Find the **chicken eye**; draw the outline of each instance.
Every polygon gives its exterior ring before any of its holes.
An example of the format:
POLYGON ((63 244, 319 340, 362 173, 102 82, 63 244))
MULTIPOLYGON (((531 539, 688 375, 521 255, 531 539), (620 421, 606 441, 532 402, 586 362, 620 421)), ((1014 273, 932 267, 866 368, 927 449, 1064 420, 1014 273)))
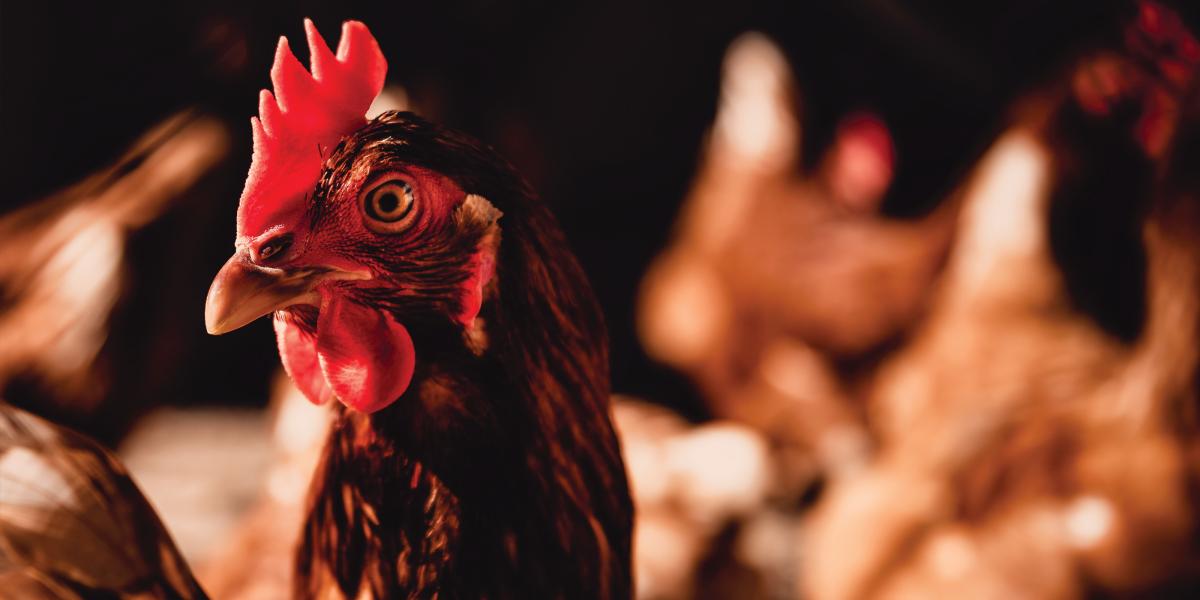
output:
POLYGON ((364 197, 363 204, 364 210, 368 218, 368 225, 373 225, 386 231, 394 230, 396 224, 407 216, 412 209, 413 201, 412 189, 408 183, 401 180, 390 180, 376 186, 368 191, 364 197))

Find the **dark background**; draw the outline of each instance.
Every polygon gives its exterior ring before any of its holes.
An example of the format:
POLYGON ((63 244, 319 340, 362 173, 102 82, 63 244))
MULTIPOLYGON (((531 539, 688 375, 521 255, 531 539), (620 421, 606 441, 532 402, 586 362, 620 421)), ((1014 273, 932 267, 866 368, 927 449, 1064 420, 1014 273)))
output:
MULTIPOLYGON (((277 359, 267 321, 218 339, 205 336, 202 322, 204 291, 232 245, 234 212, 250 156, 248 117, 255 113, 257 90, 269 85, 267 74, 278 35, 287 34, 302 53, 302 17, 311 16, 332 45, 344 18, 358 18, 371 26, 389 61, 389 81, 403 85, 423 113, 496 145, 551 203, 592 280, 610 324, 614 391, 642 395, 702 418, 699 402, 684 381, 646 359, 636 340, 632 316, 637 285, 645 266, 666 241, 715 110, 721 54, 736 34, 756 28, 780 42, 796 69, 804 108, 805 158, 818 156, 839 116, 857 109, 877 110, 891 126, 897 148, 897 178, 884 204, 898 218, 924 213, 940 200, 997 131, 1014 96, 1038 81, 1092 37, 1112 35, 1123 11, 1103 2, 847 1, 512 3, 489 1, 338 3, 167 2, 140 6, 0 1, 0 123, 4 211, 36 200, 112 162, 135 137, 170 114, 191 105, 227 121, 234 133, 232 153, 220 169, 129 242, 129 279, 104 356, 111 405, 123 407, 88 418, 59 415, 107 439, 117 438, 139 411, 158 403, 262 404, 277 359)), ((38 381, 13 382, 5 392, 11 400, 36 405, 38 381)))

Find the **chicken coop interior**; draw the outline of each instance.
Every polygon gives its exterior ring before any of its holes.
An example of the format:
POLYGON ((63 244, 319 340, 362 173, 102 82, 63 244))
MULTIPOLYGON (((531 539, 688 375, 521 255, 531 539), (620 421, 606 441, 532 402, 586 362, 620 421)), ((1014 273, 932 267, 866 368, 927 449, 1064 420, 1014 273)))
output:
POLYGON ((801 600, 1200 598, 1200 9, 1185 0, 952 1, 925 0, 633 2, 270 2, 54 3, 0 1, 0 598, 583 598, 801 600), (298 277, 325 278, 268 307, 264 290, 235 305, 221 286, 292 286, 298 277), (351 120, 329 132, 297 108, 351 120), (414 176, 365 191, 389 167, 414 176), (301 269, 298 262, 319 254, 342 262, 301 269))

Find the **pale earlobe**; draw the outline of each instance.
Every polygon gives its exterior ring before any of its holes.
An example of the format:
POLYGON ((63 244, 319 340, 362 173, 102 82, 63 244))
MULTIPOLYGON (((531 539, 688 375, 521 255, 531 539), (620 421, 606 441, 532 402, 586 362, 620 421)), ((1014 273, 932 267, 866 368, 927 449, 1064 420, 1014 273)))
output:
POLYGON ((456 318, 469 332, 473 328, 474 322, 480 311, 487 291, 495 276, 496 257, 500 241, 500 230, 498 221, 503 214, 485 198, 471 193, 464 200, 458 211, 457 215, 460 226, 481 226, 484 231, 469 264, 470 276, 463 282, 461 308, 456 318))

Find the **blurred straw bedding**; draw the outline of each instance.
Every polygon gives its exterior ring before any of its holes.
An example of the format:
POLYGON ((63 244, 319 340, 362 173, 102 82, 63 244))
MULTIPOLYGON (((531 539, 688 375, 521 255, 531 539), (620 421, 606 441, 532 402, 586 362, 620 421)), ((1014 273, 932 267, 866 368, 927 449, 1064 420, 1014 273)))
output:
MULTIPOLYGON (((634 577, 637 598, 1187 598, 1200 594, 1196 337, 1200 323, 1200 47, 1196 14, 1183 4, 1131 1, 1040 7, 1017 2, 1001 23, 939 3, 853 3, 851 8, 714 5, 711 21, 671 7, 643 8, 635 24, 606 9, 507 8, 483 2, 413 10, 434 25, 417 40, 444 53, 394 59, 396 75, 373 112, 402 107, 454 123, 498 146, 544 193, 597 288, 613 339, 614 415, 636 507, 634 577), (595 49, 599 28, 618 22, 653 64, 638 72, 622 48, 595 49), (488 59, 437 38, 458 28, 503 51, 488 59), (872 65, 867 39, 880 28, 905 51, 872 65), (688 62, 651 25, 679 26, 679 47, 699 52, 688 62), (1081 14, 1095 16, 1085 33, 1046 43, 1081 14), (502 76, 473 78, 489 64, 513 64, 502 76), (602 75, 634 68, 613 93, 602 75), (520 48, 508 37, 512 30, 538 33, 520 48), (917 70, 925 74, 907 89, 895 80, 917 70), (1028 39, 1001 26, 1029 27, 1028 39)), ((213 598, 275 598, 288 596, 303 499, 328 426, 328 412, 310 405, 279 370, 265 327, 234 334, 232 351, 203 338, 203 289, 224 255, 243 164, 243 72, 260 73, 256 33, 295 15, 275 7, 269 23, 224 5, 196 20, 197 7, 166 20, 174 28, 195 20, 190 57, 227 88, 160 105, 124 142, 100 149, 47 189, 8 202, 0 221, 0 375, 6 402, 76 428, 115 448, 213 598)), ((395 8, 359 16, 398 41, 395 8)), ((0 475, 31 469, 0 447, 0 475)), ((15 494, 0 488, 0 507, 15 494)), ((6 84, 2 99, 22 93, 6 84)))

